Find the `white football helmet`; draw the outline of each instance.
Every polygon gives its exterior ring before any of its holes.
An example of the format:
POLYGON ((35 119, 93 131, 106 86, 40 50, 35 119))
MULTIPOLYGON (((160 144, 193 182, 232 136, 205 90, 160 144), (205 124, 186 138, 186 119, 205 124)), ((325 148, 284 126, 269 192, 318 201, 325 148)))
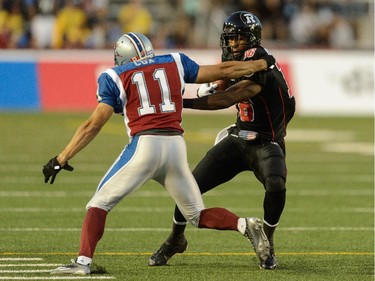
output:
POLYGON ((154 52, 152 44, 150 40, 144 35, 140 33, 133 32, 129 32, 122 35, 117 41, 114 48, 114 60, 115 66, 119 66, 131 62, 141 60, 154 57, 154 52))

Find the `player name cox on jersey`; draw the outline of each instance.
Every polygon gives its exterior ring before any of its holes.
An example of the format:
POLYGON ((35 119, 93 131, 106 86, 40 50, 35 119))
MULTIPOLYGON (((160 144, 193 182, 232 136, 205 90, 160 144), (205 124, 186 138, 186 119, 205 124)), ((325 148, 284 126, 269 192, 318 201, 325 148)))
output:
POLYGON ((141 60, 132 62, 137 66, 146 65, 151 63, 155 63, 155 60, 151 59, 147 59, 145 60, 141 60))

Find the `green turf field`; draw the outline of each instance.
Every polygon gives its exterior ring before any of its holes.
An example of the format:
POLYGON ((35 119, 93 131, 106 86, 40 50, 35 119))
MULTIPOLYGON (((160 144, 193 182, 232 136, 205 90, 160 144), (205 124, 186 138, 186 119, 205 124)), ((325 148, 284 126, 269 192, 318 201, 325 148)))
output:
MULTIPOLYGON (((151 182, 119 204, 108 217, 106 232, 98 246, 94 262, 107 270, 106 274, 93 274, 91 279, 142 280, 338 280, 374 280, 374 199, 373 118, 304 118, 297 116, 290 124, 287 139, 287 159, 288 167, 287 204, 275 237, 275 243, 279 266, 275 271, 263 271, 258 268, 257 260, 246 240, 237 233, 208 230, 199 230, 189 226, 186 233, 190 248, 183 254, 175 256, 167 267, 152 268, 147 266, 148 257, 167 237, 172 221, 173 202, 166 192, 155 183, 151 182)), ((48 271, 76 256, 79 244, 80 230, 86 204, 95 190, 97 183, 127 142, 121 117, 114 116, 95 140, 69 163, 76 168, 72 173, 61 171, 53 185, 45 184, 41 171, 44 164, 59 152, 88 114, 12 114, 0 113, 0 280, 53 280, 48 271)), ((250 172, 246 172, 204 196, 206 206, 219 206, 228 208, 243 216, 262 216, 263 189, 250 172)), ((217 132, 234 121, 234 116, 219 114, 193 115, 185 114, 183 125, 186 131, 189 161, 193 168, 211 145, 217 132)), ((72 280, 70 275, 65 280, 72 280)))

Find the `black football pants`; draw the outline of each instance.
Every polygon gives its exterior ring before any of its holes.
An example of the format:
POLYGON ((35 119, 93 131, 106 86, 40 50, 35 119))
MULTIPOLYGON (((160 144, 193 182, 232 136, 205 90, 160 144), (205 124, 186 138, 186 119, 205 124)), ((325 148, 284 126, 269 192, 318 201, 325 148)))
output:
MULTIPOLYGON (((197 182, 202 194, 230 180, 242 171, 252 171, 256 177, 263 185, 265 189, 265 195, 263 204, 265 221, 272 225, 277 224, 285 205, 285 192, 286 167, 284 150, 277 144, 272 142, 259 143, 255 143, 248 141, 229 135, 209 150, 203 159, 201 160, 193 171, 193 174, 197 182)), ((179 222, 186 221, 176 206, 174 217, 179 222)))

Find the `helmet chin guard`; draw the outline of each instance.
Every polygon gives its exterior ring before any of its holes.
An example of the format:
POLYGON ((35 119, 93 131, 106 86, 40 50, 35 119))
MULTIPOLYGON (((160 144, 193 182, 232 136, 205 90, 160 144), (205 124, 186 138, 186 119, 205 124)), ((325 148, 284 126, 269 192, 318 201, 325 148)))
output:
POLYGON ((129 32, 122 35, 117 41, 114 48, 114 62, 115 66, 119 66, 131 62, 141 60, 154 57, 154 52, 152 44, 150 40, 144 35, 140 33, 133 32, 129 32))

